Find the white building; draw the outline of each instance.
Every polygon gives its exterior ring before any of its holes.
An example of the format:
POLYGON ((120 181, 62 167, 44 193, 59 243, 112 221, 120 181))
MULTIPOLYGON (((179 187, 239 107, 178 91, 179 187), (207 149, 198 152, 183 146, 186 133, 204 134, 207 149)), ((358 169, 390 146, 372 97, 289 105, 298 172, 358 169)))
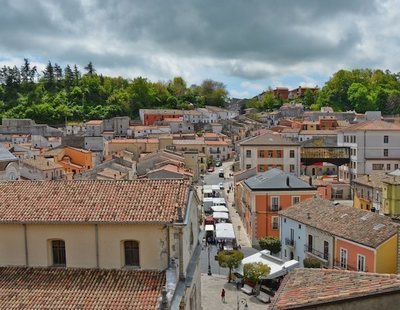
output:
POLYGON ((400 126, 395 124, 376 119, 361 123, 339 130, 338 135, 338 146, 345 146, 350 147, 351 161, 349 166, 341 166, 339 172, 340 179, 345 180, 352 180, 359 175, 369 174, 378 171, 384 171, 388 172, 399 168, 400 160, 400 126))

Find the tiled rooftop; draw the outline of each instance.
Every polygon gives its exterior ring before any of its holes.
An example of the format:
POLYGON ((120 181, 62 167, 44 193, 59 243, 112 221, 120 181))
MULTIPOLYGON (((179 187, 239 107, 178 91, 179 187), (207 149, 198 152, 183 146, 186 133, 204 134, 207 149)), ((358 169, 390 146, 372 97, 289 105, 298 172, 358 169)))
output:
POLYGON ((101 125, 103 124, 103 120, 91 120, 87 122, 86 121, 85 125, 101 125))
POLYGON ((341 205, 336 205, 331 201, 320 198, 311 198, 291 207, 281 211, 278 213, 281 215, 339 237, 373 248, 375 248, 397 233, 397 225, 389 218, 370 211, 366 211, 349 206, 341 205))
POLYGON ((161 296, 162 288, 165 284, 165 272, 153 271, 116 270, 48 268, 0 267, 0 309, 7 309, 158 309, 161 296))
POLYGON ((63 166, 59 164, 52 161, 48 160, 44 158, 39 157, 35 159, 25 159, 21 161, 21 164, 24 165, 28 166, 33 167, 40 170, 46 170, 61 169, 64 167, 63 166))
POLYGON ((353 182, 358 184, 375 188, 381 187, 382 185, 382 181, 388 176, 385 172, 379 171, 381 172, 376 172, 369 175, 361 175, 354 179, 353 182))
POLYGON ((359 123, 353 125, 345 128, 341 129, 342 132, 353 131, 361 131, 365 130, 378 131, 394 131, 392 130, 398 131, 400 130, 400 126, 396 124, 387 122, 377 119, 373 120, 372 120, 359 123))
POLYGON ((13 182, 0 182, 0 223, 135 223, 139 222, 158 223, 167 223, 177 219, 177 207, 181 207, 183 216, 185 216, 189 187, 189 182, 181 180, 135 180, 131 181, 123 180, 116 181, 96 180, 76 180, 72 181, 35 181, 13 182))
POLYGON ((286 276, 268 309, 280 310, 314 306, 314 309, 320 305, 327 303, 346 300, 351 301, 351 299, 397 291, 400 293, 400 277, 396 275, 366 273, 329 269, 311 269, 313 268, 303 269, 297 268, 292 271, 286 276))

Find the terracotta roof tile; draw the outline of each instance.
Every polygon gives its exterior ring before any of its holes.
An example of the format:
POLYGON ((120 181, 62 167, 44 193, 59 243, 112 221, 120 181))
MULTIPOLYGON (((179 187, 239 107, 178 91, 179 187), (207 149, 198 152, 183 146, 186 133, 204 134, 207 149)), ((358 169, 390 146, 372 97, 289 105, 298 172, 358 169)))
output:
POLYGON ((91 222, 105 223, 132 223, 143 222, 166 223, 177 219, 177 207, 181 207, 184 216, 186 208, 189 190, 189 182, 181 180, 135 180, 131 181, 125 180, 74 180, 72 181, 35 181, 13 182, 0 182, 0 223, 8 223, 12 222, 19 223, 87 223, 91 222))
POLYGON ((162 288, 165 284, 165 272, 155 271, 113 270, 83 269, 8 267, 0 267, 0 309, 7 309, 158 309, 161 296, 162 288))
POLYGON ((39 157, 35 159, 25 159, 21 161, 21 164, 27 166, 33 167, 40 170, 46 170, 61 169, 64 167, 63 166, 59 164, 49 160, 42 158, 39 157))
POLYGON ((309 306, 309 307, 337 301, 346 300, 394 291, 400 291, 400 277, 396 275, 366 273, 331 269, 303 269, 299 268, 293 270, 286 276, 273 300, 269 308, 276 310, 291 309, 309 306))
POLYGON ((351 131, 362 131, 366 130, 377 131, 391 131, 393 130, 398 131, 400 130, 400 126, 396 124, 387 122, 377 119, 373 120, 372 120, 359 123, 353 125, 342 129, 340 131, 344 132, 351 131))
POLYGON ((397 233, 397 225, 389 218, 379 214, 355 208, 351 206, 340 205, 336 205, 331 201, 320 198, 311 198, 291 207, 281 211, 278 213, 281 215, 331 234, 372 248, 376 248, 385 241, 397 233))
POLYGON ((267 134, 269 133, 252 138, 249 139, 239 144, 242 146, 252 146, 271 145, 288 145, 295 146, 300 144, 298 143, 293 141, 285 138, 278 134, 267 134))

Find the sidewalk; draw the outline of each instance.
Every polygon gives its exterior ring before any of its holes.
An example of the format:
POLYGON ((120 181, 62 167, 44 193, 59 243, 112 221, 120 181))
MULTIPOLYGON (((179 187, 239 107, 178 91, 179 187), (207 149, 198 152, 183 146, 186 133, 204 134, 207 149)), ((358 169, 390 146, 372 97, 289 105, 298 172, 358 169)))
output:
POLYGON ((201 274, 201 285, 202 307, 203 310, 213 310, 217 309, 220 310, 245 309, 245 303, 247 303, 249 309, 255 310, 262 309, 266 309, 267 305, 258 300, 255 296, 250 296, 237 289, 234 283, 228 283, 226 276, 222 276, 218 275, 209 276, 206 274, 201 274), (226 301, 227 302, 223 303, 220 296, 222 288, 224 288, 226 292, 226 296, 225 297, 226 301), (239 309, 238 306, 238 300, 239 302, 239 309))
MULTIPOLYGON (((237 211, 232 205, 234 201, 234 193, 232 189, 228 195, 227 188, 228 190, 227 185, 225 191, 225 196, 227 200, 227 203, 233 226, 237 242, 242 247, 252 247, 249 237, 248 237, 242 221, 237 211)), ((230 181, 226 184, 233 184, 233 181, 230 181)))

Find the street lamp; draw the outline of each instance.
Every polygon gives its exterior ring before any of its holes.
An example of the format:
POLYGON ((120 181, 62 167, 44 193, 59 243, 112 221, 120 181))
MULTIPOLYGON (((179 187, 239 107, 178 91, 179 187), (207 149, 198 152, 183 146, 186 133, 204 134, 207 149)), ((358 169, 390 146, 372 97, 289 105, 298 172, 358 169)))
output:
POLYGON ((240 310, 240 305, 244 305, 244 309, 248 309, 248 307, 247 300, 244 298, 240 298, 242 299, 238 299, 237 302, 237 310, 240 310))
POLYGON ((210 252, 211 246, 212 245, 208 244, 208 275, 211 276, 212 274, 211 270, 210 257, 210 252))

